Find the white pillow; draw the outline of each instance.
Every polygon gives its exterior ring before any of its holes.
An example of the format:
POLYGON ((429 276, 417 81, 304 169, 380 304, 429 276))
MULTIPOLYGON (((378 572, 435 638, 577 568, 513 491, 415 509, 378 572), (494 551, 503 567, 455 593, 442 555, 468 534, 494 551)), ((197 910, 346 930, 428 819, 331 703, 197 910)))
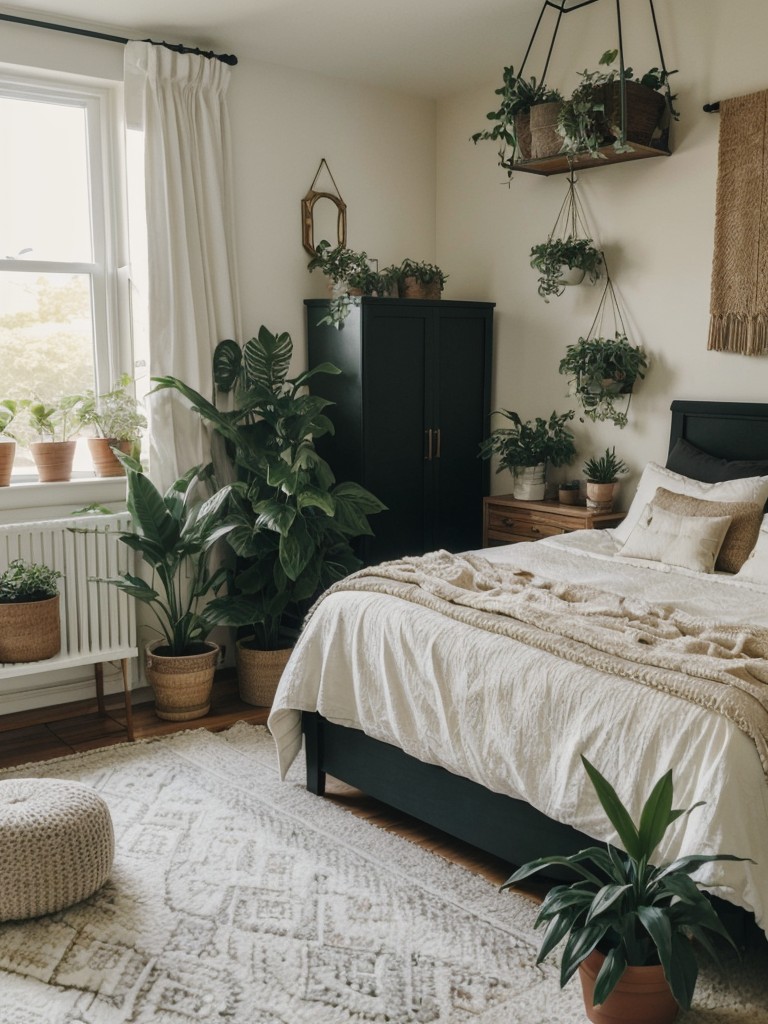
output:
POLYGON ((757 583, 768 584, 768 516, 764 521, 754 548, 735 577, 757 583))
POLYGON ((649 504, 645 508, 619 555, 623 557, 659 562, 700 572, 712 573, 718 553, 731 522, 731 516, 683 516, 649 504))
POLYGON ((625 543, 645 508, 652 500, 658 487, 663 487, 670 491, 701 499, 717 501, 740 501, 757 502, 762 508, 768 499, 768 476, 752 477, 713 483, 706 483, 694 480, 672 471, 650 461, 646 466, 639 481, 635 495, 625 518, 613 531, 614 539, 621 544, 625 543))

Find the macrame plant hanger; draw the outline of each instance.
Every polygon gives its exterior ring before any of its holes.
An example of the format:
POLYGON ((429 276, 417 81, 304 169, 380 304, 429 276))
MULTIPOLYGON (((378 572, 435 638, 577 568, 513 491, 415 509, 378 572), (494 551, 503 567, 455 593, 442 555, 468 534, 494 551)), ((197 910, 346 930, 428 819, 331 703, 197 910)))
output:
POLYGON ((548 241, 558 238, 565 239, 569 237, 574 239, 579 238, 594 239, 594 234, 589 229, 584 208, 576 189, 577 179, 571 165, 569 174, 567 190, 559 211, 554 225, 548 237, 548 241))

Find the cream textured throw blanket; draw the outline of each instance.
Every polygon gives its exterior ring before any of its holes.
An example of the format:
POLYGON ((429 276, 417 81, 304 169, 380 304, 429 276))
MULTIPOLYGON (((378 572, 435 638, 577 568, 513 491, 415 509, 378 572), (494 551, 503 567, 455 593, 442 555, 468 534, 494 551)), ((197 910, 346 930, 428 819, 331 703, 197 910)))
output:
POLYGON ((452 618, 513 639, 599 671, 616 675, 679 697, 724 715, 753 740, 764 770, 768 775, 768 629, 760 626, 720 624, 691 616, 670 606, 650 604, 637 597, 624 597, 584 585, 550 581, 525 570, 495 565, 473 554, 457 555, 439 551, 417 558, 408 558, 364 569, 331 587, 320 600, 339 590, 358 590, 388 594, 436 610, 452 618))
POLYGON ((721 102, 715 235, 708 348, 750 355, 768 354, 768 90, 721 102))

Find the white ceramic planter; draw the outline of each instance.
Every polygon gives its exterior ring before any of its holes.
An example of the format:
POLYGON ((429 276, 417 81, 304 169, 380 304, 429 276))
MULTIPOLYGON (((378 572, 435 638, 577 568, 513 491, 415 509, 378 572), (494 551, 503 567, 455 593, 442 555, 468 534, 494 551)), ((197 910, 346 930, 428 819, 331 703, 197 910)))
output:
POLYGON ((573 268, 563 263, 560 268, 560 283, 567 286, 580 285, 584 280, 586 272, 583 268, 573 268))
POLYGON ((536 466, 530 467, 517 467, 513 473, 513 497, 520 500, 543 500, 545 493, 545 473, 546 467, 545 463, 541 463, 536 466))

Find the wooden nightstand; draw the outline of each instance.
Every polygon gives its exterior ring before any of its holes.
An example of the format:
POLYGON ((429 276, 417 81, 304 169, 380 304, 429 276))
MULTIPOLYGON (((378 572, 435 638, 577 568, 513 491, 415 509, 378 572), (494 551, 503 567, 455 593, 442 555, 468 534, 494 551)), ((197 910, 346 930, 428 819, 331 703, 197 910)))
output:
POLYGON ((626 512, 597 513, 587 507, 562 504, 555 500, 529 501, 516 499, 509 495, 488 496, 483 499, 483 546, 536 540, 577 530, 614 527, 624 519, 626 512))

